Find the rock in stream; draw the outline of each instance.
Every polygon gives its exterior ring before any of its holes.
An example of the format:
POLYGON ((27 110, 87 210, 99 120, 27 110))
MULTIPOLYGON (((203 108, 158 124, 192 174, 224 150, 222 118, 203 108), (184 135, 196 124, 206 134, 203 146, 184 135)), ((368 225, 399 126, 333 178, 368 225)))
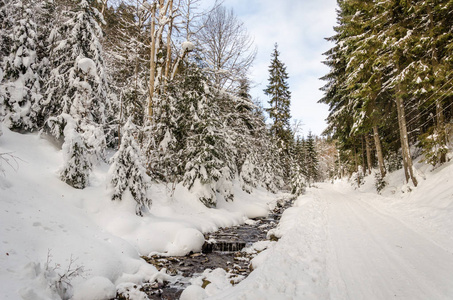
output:
MULTIPOLYGON (((162 284, 155 283, 142 287, 142 291, 146 293, 150 299, 178 299, 185 288, 190 285, 190 279, 199 276, 206 270, 214 270, 218 268, 224 269, 229 275, 231 280, 230 283, 235 284, 239 282, 251 273, 250 260, 257 254, 249 251, 241 251, 259 241, 263 241, 267 239, 267 232, 276 226, 284 210, 292 204, 293 197, 284 197, 278 201, 276 207, 267 218, 260 218, 252 220, 242 225, 226 228, 222 228, 215 232, 205 234, 205 243, 203 247, 202 253, 192 253, 189 255, 181 257, 154 256, 148 257, 143 257, 147 262, 153 265, 159 270, 165 269, 168 274, 174 276, 175 280, 173 283, 166 282, 162 284)), ((210 283, 207 281, 203 283, 203 288, 210 283)))

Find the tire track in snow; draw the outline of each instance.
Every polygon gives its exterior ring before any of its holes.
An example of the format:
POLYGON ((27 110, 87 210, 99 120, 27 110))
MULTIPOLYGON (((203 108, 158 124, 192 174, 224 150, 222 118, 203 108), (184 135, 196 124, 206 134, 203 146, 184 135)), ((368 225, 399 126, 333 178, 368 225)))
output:
POLYGON ((328 233, 330 249, 328 256, 329 286, 332 299, 453 299, 453 258, 451 254, 406 226, 393 217, 376 211, 368 204, 354 193, 344 194, 327 188, 314 192, 317 198, 327 203, 328 207, 328 233))

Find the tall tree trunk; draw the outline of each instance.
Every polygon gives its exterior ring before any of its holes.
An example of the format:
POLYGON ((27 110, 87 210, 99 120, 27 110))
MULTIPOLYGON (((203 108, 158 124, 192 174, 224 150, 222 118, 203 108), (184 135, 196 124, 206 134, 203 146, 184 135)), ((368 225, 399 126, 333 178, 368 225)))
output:
POLYGON ((366 156, 366 149, 364 135, 362 135, 361 138, 361 155, 363 174, 365 175, 368 168, 368 171, 370 171, 368 167, 368 164, 364 161, 367 159, 366 156))
POLYGON ((398 84, 398 89, 396 97, 396 103, 398 116, 398 120, 400 131, 401 144, 403 160, 404 167, 405 171, 406 181, 408 183, 410 178, 415 186, 417 186, 418 182, 413 172, 413 165, 411 156, 410 151, 405 114, 404 105, 401 90, 402 92, 401 84, 398 84))
POLYGON ((371 152, 369 136, 368 134, 365 134, 365 139, 366 151, 367 163, 369 175, 370 173, 371 175, 372 167, 371 152))
POLYGON ((155 61, 156 42, 155 27, 155 23, 156 5, 154 4, 152 8, 151 15, 151 39, 150 62, 150 70, 149 91, 148 114, 150 120, 152 119, 153 113, 153 102, 154 92, 155 70, 155 66, 156 68, 155 61))
POLYGON ((386 174, 386 171, 384 161, 382 148, 379 136, 378 128, 377 125, 374 125, 373 128, 373 134, 375 145, 378 161, 381 177, 384 178, 386 174))
POLYGON ((168 11, 170 6, 174 2, 171 0, 165 3, 165 0, 159 0, 158 3, 154 1, 151 11, 151 45, 150 56, 150 73, 149 92, 150 94, 148 106, 148 113, 151 120, 153 116, 153 100, 155 93, 160 90, 155 88, 159 86, 160 80, 162 76, 162 68, 157 68, 157 55, 158 51, 157 46, 160 49, 163 33, 165 26, 171 22, 172 18, 167 16, 168 11), (156 17, 157 8, 157 4, 159 4, 159 12, 156 17))
MULTIPOLYGON (((440 137, 442 146, 445 146, 447 142, 446 140, 445 125, 445 120, 443 110, 441 97, 437 97, 435 102, 436 106, 436 115, 438 136, 440 137)), ((438 57, 436 45, 433 42, 432 49, 432 75, 435 79, 438 67, 438 57)), ((430 34, 432 38, 435 36, 434 27, 434 22, 433 18, 432 9, 430 5, 427 6, 429 20, 430 24, 430 34)), ((442 153, 439 162, 444 164, 446 161, 446 153, 442 153)), ((430 1, 431 3, 434 1, 430 1)), ((435 5, 435 3, 432 4, 435 5)))
POLYGON ((170 68, 171 60, 171 38, 173 26, 173 0, 170 0, 170 6, 169 4, 170 10, 170 15, 171 21, 170 21, 168 30, 167 35, 167 51, 166 56, 165 75, 165 86, 167 85, 170 68))

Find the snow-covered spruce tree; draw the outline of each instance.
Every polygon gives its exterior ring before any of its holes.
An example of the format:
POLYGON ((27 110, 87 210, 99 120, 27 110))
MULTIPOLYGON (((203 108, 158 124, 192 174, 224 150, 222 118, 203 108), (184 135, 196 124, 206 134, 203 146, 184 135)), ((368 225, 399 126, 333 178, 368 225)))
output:
POLYGON ((265 127, 261 114, 256 114, 255 107, 250 94, 250 80, 246 77, 239 79, 239 86, 237 96, 231 98, 225 104, 225 110, 229 110, 227 117, 227 122, 232 128, 235 134, 233 140, 235 144, 236 152, 235 159, 236 167, 239 172, 239 180, 241 183, 241 188, 245 191, 249 193, 259 184, 259 171, 258 167, 259 163, 260 142, 260 130, 265 127))
POLYGON ((291 193, 294 195, 298 196, 302 194, 305 190, 306 186, 306 179, 303 173, 302 167, 297 163, 295 162, 293 167, 291 169, 291 193))
POLYGON ((62 148, 64 160, 64 165, 60 173, 61 180, 75 188, 82 189, 88 185, 88 179, 92 166, 85 140, 82 135, 83 133, 80 124, 81 120, 76 120, 69 115, 63 113, 62 117, 65 123, 64 130, 64 143, 62 148))
MULTIPOLYGON (((92 8, 88 0, 78 0, 69 12, 64 9, 61 13, 63 22, 53 30, 50 36, 51 48, 50 65, 52 69, 49 75, 45 97, 41 102, 42 114, 46 118, 45 129, 57 138, 64 136, 63 148, 70 148, 74 145, 84 145, 86 161, 93 157, 101 158, 106 145, 104 131, 107 112, 110 106, 109 86, 106 77, 102 48, 99 40, 102 36, 102 32, 98 22, 101 18, 99 12, 92 8), (77 135, 66 136, 65 132, 71 132, 65 128, 70 117, 77 125, 77 135), (73 137, 81 140, 71 141, 73 137)), ((70 174, 81 175, 79 188, 85 187, 87 183, 85 179, 90 169, 83 164, 74 164, 75 171, 70 174)), ((68 161, 64 162, 68 166, 68 161)))
POLYGON ((269 102, 270 108, 266 109, 273 122, 271 129, 272 135, 276 137, 280 145, 282 162, 285 164, 285 179, 288 179, 290 175, 289 156, 290 147, 293 140, 293 135, 291 131, 289 122, 291 117, 290 113, 291 93, 287 82, 288 76, 285 65, 281 61, 279 57, 278 45, 276 43, 272 55, 271 64, 269 67, 269 83, 264 93, 270 97, 269 102))
POLYGON ((290 181, 291 189, 291 193, 298 196, 304 192, 306 185, 307 180, 307 176, 305 168, 304 169, 305 163, 305 151, 304 147, 305 143, 298 137, 294 144, 292 151, 291 176, 290 181))
POLYGON ((112 89, 118 97, 118 101, 113 101, 112 105, 117 113, 115 117, 122 124, 131 116, 133 117, 132 122, 138 126, 144 125, 146 113, 146 104, 148 100, 149 90, 149 58, 150 52, 148 43, 149 27, 146 23, 149 19, 149 12, 141 7, 137 1, 127 3, 123 1, 116 7, 111 7, 104 11, 106 23, 102 30, 106 33, 106 38, 104 39, 106 63, 110 71, 111 77, 109 81, 112 89))
POLYGON ((11 17, 12 15, 12 1, 6 0, 0 0, 0 67, 3 71, 4 60, 9 56, 10 50, 12 47, 11 32, 12 34, 13 21, 11 17))
POLYGON ((231 132, 220 119, 221 113, 219 105, 222 96, 210 89, 200 69, 194 67, 188 69, 184 75, 185 87, 184 98, 180 100, 182 115, 179 121, 183 133, 186 137, 183 152, 184 172, 183 181, 185 185, 198 194, 200 201, 208 207, 215 207, 217 202, 217 192, 227 200, 233 200, 232 181, 235 171, 233 142, 231 138, 231 132))
POLYGON ((170 81, 165 93, 161 94, 159 98, 159 106, 155 107, 154 114, 154 123, 152 127, 152 132, 149 136, 147 148, 148 167, 154 178, 167 183, 172 183, 181 182, 184 172, 184 168, 182 158, 182 153, 185 143, 185 129, 182 125, 183 116, 185 107, 183 103, 179 103, 179 99, 184 99, 185 90, 190 88, 184 84, 185 80, 183 76, 179 76, 174 80, 170 81))
POLYGON ((251 193, 254 188, 256 188, 259 181, 258 174, 257 161, 256 163, 257 158, 255 153, 251 152, 247 157, 243 163, 240 170, 240 178, 241 186, 242 190, 248 192, 246 193, 251 193))
POLYGON ((5 54, 3 61, 4 74, 2 84, 4 87, 4 121, 7 127, 16 130, 32 130, 37 128, 38 103, 42 97, 41 90, 36 49, 37 47, 37 27, 33 19, 33 12, 31 6, 26 4, 21 0, 17 0, 10 3, 10 11, 13 15, 7 16, 13 20, 13 24, 10 29, 6 28, 5 30, 10 32, 9 39, 10 47, 5 54))
POLYGON ((275 193, 284 186, 284 174, 283 165, 281 161, 281 151, 282 151, 277 143, 276 138, 270 135, 265 135, 267 139, 266 143, 263 143, 261 149, 262 153, 261 160, 259 168, 261 176, 261 185, 271 192, 275 193))
MULTIPOLYGON (((107 111, 110 105, 109 86, 106 77, 102 47, 100 41, 103 34, 98 22, 103 19, 98 11, 92 8, 88 0, 78 0, 71 11, 63 11, 63 23, 53 30, 50 36, 52 43, 52 50, 51 62, 52 70, 49 76, 45 98, 41 103, 43 107, 43 115, 47 116, 47 126, 55 137, 59 138, 63 132, 65 123, 62 114, 68 114, 76 120, 82 120, 81 129, 82 131, 87 123, 101 128, 105 125, 107 111)), ((92 149, 97 153, 103 149, 92 149)))
POLYGON ((111 181, 114 191, 112 196, 112 200, 121 200, 126 190, 129 190, 132 196, 137 203, 136 208, 136 214, 141 216, 143 215, 143 211, 150 207, 151 203, 152 203, 147 194, 150 183, 150 177, 146 174, 145 161, 142 152, 136 140, 137 128, 129 117, 129 119, 122 128, 120 148, 112 158, 109 172, 111 175, 111 181))
POLYGON ((315 138, 310 131, 305 142, 305 161, 307 176, 307 180, 309 185, 318 180, 319 174, 319 166, 318 155, 316 150, 315 139, 315 138))

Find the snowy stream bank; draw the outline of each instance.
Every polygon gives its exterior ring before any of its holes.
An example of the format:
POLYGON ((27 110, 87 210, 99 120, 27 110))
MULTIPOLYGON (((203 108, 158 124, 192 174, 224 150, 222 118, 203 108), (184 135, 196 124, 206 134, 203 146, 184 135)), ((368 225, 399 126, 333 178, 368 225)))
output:
POLYGON ((35 134, 20 134, 4 129, 0 141, 0 153, 8 153, 9 163, 4 162, 0 178, 0 279, 1 284, 0 299, 23 299, 27 300, 48 299, 69 299, 77 300, 112 299, 119 293, 125 293, 129 299, 147 299, 142 289, 146 285, 160 286, 175 279, 164 270, 159 270, 140 257, 152 255, 179 256, 200 252, 205 241, 203 233, 214 232, 221 228, 233 227, 250 222, 250 219, 266 216, 273 210, 279 196, 258 188, 250 194, 241 191, 240 185, 235 186, 235 201, 218 200, 217 209, 209 209, 199 202, 196 196, 181 185, 175 186, 173 190, 162 184, 153 184, 149 196, 153 201, 150 211, 140 218, 135 213, 135 201, 127 196, 121 201, 112 201, 108 177, 109 165, 101 162, 96 165, 89 179, 89 186, 81 190, 75 189, 60 181, 59 173, 63 160, 60 146, 35 134))
POLYGON ((230 285, 235 285, 247 277, 253 269, 251 262, 254 257, 278 239, 274 236, 267 233, 276 228, 282 214, 292 203, 295 198, 287 196, 278 200, 275 209, 265 218, 257 218, 248 220, 245 224, 232 227, 222 228, 215 232, 205 234, 205 242, 202 253, 192 253, 186 256, 163 256, 155 255, 143 258, 159 270, 166 272, 173 277, 162 284, 150 284, 142 287, 150 299, 179 299, 183 290, 192 284, 201 281, 201 285, 204 290, 211 284, 216 285, 207 279, 216 273, 216 278, 228 281, 230 285))

